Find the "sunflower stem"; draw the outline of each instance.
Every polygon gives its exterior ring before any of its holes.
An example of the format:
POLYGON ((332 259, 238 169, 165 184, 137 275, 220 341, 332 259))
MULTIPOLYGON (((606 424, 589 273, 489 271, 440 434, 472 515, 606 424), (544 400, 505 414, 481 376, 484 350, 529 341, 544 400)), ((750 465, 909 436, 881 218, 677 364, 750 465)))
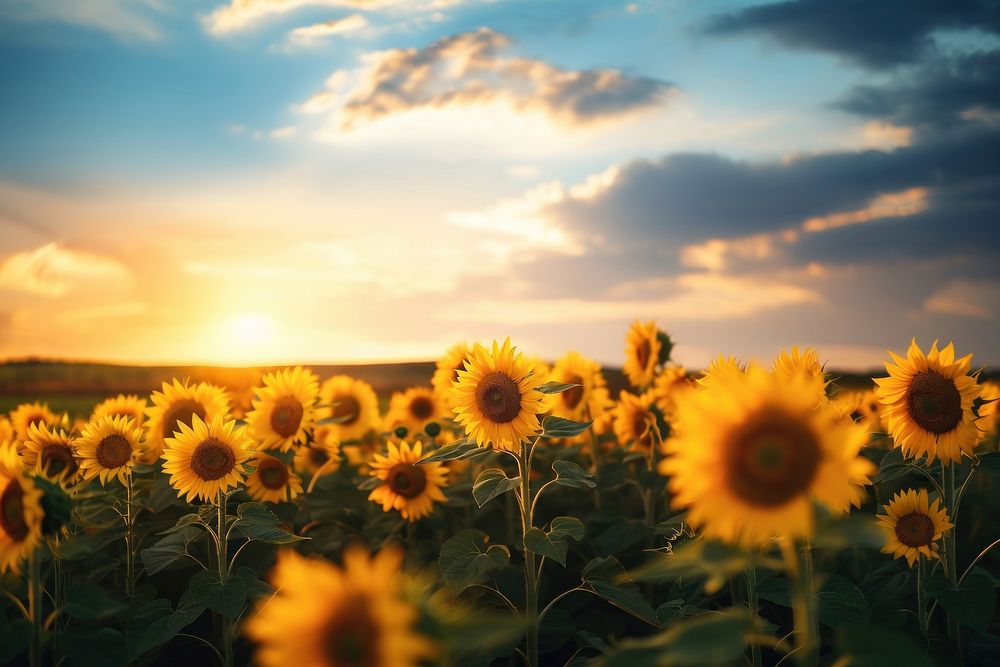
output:
MULTIPOLYGON (((600 453, 598 440, 592 426, 588 430, 590 441, 590 472, 595 478, 599 478, 599 473, 600 461, 599 457, 600 453)), ((601 497, 599 487, 594 486, 594 499, 595 509, 601 510, 601 497)), ((588 411, 588 417, 590 416, 588 411)))
POLYGON ((40 559, 40 548, 35 548, 30 557, 29 564, 29 609, 32 625, 32 632, 30 654, 30 667, 42 667, 42 658, 41 641, 43 629, 43 602, 40 559))
POLYGON ((532 508, 530 484, 531 455, 534 444, 530 447, 522 444, 518 461, 521 483, 519 499, 521 505, 522 531, 522 543, 525 566, 525 590, 526 594, 525 607, 526 658, 528 667, 538 667, 538 624, 536 567, 535 554, 528 549, 525 543, 527 533, 532 526, 532 508))
MULTIPOLYGON (((943 535, 946 557, 946 577, 953 586, 958 587, 957 546, 957 500, 955 478, 955 463, 950 462, 942 467, 944 498, 944 503, 948 510, 953 527, 943 535)), ((957 620, 952 614, 947 613, 948 635, 961 655, 960 632, 957 620)))
POLYGON ((126 475, 126 511, 125 522, 126 532, 125 536, 126 558, 126 594, 131 602, 135 593, 135 565, 134 522, 133 515, 134 493, 133 479, 132 472, 128 471, 126 475))
MULTIPOLYGON (((226 532, 226 513, 228 494, 220 491, 218 498, 218 536, 217 545, 220 582, 223 586, 228 578, 228 557, 227 553, 228 539, 226 532)), ((233 667, 233 649, 231 635, 231 628, 228 620, 224 615, 220 614, 223 656, 223 667, 233 667)))
MULTIPOLYGON (((798 546, 797 558, 793 555, 788 559, 793 567, 795 577, 794 596, 794 625, 796 641, 795 662, 800 667, 817 667, 819 654, 819 638, 816 600, 813 590, 813 579, 812 572, 813 566, 811 546, 804 542, 798 546)), ((789 550, 794 550, 796 546, 789 546, 789 550)))
POLYGON ((918 557, 917 572, 917 615, 921 632, 926 638, 928 629, 928 619, 926 605, 926 597, 924 588, 926 581, 926 565, 924 556, 918 557))
MULTIPOLYGON (((756 566, 753 562, 753 555, 751 552, 751 562, 746 571, 747 597, 747 604, 752 616, 756 619, 759 607, 759 601, 757 593, 757 575, 756 566)), ((762 667, 762 654, 759 642, 755 641, 751 645, 751 649, 752 663, 753 667, 762 667)))

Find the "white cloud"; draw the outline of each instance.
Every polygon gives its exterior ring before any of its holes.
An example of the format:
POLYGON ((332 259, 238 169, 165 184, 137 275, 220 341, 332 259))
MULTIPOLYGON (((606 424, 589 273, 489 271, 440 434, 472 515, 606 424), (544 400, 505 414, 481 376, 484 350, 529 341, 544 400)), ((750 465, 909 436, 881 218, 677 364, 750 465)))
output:
POLYGON ((936 291, 924 301, 924 310, 929 313, 951 316, 960 316, 986 319, 997 316, 1000 311, 1000 285, 992 282, 984 282, 964 280, 956 280, 936 291))
POLYGON ((355 13, 343 18, 333 19, 303 27, 296 28, 289 33, 288 38, 289 45, 305 47, 312 46, 324 42, 327 38, 338 35, 342 35, 358 31, 366 28, 370 25, 368 20, 361 14, 355 13))
POLYGON ((130 279, 130 271, 122 264, 110 258, 91 253, 74 250, 53 242, 29 251, 16 253, 0 263, 0 286, 48 297, 58 297, 85 281, 98 279, 102 280, 121 281, 130 279))
POLYGON ((354 8, 366 11, 391 10, 401 12, 419 12, 432 11, 444 7, 458 4, 463 0, 230 0, 229 4, 218 7, 203 19, 206 29, 216 35, 222 35, 250 28, 263 21, 291 13, 307 7, 354 8))
POLYGON ((57 21, 108 32, 124 41, 156 41, 162 36, 155 22, 137 8, 144 6, 159 9, 156 3, 149 0, 142 2, 130 0, 5 0, 0 5, 0 18, 23 21, 57 21))

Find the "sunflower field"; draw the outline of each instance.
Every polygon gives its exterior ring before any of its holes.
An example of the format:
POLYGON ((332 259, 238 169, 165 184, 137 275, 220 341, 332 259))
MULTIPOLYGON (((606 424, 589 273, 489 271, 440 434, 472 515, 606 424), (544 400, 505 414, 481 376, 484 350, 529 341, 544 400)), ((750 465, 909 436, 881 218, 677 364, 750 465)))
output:
POLYGON ((720 355, 701 373, 672 363, 672 340, 653 322, 636 322, 626 334, 623 370, 629 386, 613 392, 600 365, 572 351, 551 365, 505 342, 458 344, 442 356, 429 383, 382 397, 361 379, 339 374, 323 380, 303 366, 274 370, 244 392, 178 377, 146 395, 110 396, 86 415, 56 414, 45 402, 25 402, 0 420, 0 576, 3 588, 0 663, 20 665, 246 665, 308 667, 404 667, 420 665, 799 665, 1000 665, 1000 620, 996 611, 1000 566, 1000 467, 996 385, 949 344, 890 352, 885 373, 866 384, 848 383, 826 372, 816 349, 790 349, 767 366, 720 355))

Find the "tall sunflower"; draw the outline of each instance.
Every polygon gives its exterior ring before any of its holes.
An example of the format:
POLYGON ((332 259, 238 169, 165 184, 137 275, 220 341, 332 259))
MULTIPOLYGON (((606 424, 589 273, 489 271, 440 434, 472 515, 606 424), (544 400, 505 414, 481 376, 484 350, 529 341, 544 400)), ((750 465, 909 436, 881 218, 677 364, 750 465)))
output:
POLYGON ((450 400, 451 389, 458 376, 457 372, 463 368, 470 349, 469 345, 463 341, 452 346, 437 362, 431 381, 432 385, 440 400, 450 408, 452 407, 450 400))
POLYGON ((693 382, 688 376, 684 367, 680 366, 665 368, 656 378, 653 387, 650 392, 656 405, 665 416, 669 417, 673 415, 676 403, 680 394, 693 388, 693 382))
POLYGON ((263 598, 256 614, 245 623, 245 632, 257 645, 255 661, 263 667, 298 665, 313 667, 416 667, 435 654, 434 645, 415 630, 419 611, 404 600, 401 593, 402 552, 388 546, 372 558, 359 546, 345 550, 342 569, 319 559, 306 559, 290 549, 279 552, 277 563, 269 578, 277 593, 263 598))
POLYGON ((527 361, 511 346, 509 338, 501 345, 494 341, 491 349, 477 344, 466 361, 466 370, 461 370, 452 390, 457 422, 465 428, 467 436, 481 446, 491 445, 498 448, 516 452, 522 444, 540 430, 538 417, 545 409, 542 393, 536 389, 545 381, 535 373, 535 365, 527 361))
POLYGON ((388 455, 374 454, 370 474, 383 482, 369 494, 369 499, 382 505, 385 512, 396 508, 404 519, 414 522, 432 512, 434 502, 447 502, 441 489, 447 485, 448 468, 444 465, 436 462, 419 464, 423 449, 418 441, 411 446, 405 441, 397 445, 388 442, 388 455))
POLYGON ((132 419, 135 427, 142 427, 145 421, 147 404, 146 399, 135 395, 128 395, 120 394, 102 401, 94 408, 90 421, 95 422, 106 416, 115 417, 126 417, 132 419))
POLYGON ((881 550, 885 553, 893 554, 895 558, 905 557, 911 568, 922 555, 930 559, 939 557, 939 541, 945 532, 953 528, 945 508, 939 506, 939 499, 930 504, 927 490, 923 489, 919 491, 909 489, 897 493, 888 505, 882 506, 886 513, 878 515, 876 519, 886 533, 886 543, 881 550))
POLYGON ((340 444, 336 438, 332 428, 328 425, 320 425, 315 428, 312 441, 297 448, 293 462, 296 470, 303 473, 316 474, 321 468, 324 474, 336 471, 339 467, 341 455, 340 444))
POLYGON ((275 449, 285 452, 295 445, 305 442, 307 433, 314 425, 316 410, 315 405, 319 391, 318 377, 310 371, 301 367, 266 374, 263 379, 263 386, 256 389, 256 398, 252 401, 253 409, 246 417, 253 430, 253 435, 262 450, 275 449))
POLYGON ((549 377, 553 381, 562 383, 580 385, 552 396, 552 415, 578 421, 591 420, 604 413, 610 406, 610 396, 602 373, 600 364, 574 351, 570 351, 563 357, 557 361, 549 377))
POLYGON ((319 393, 321 406, 316 414, 318 420, 334 417, 338 419, 337 423, 331 425, 340 441, 361 439, 368 431, 378 428, 379 421, 378 400, 374 391, 369 383, 344 375, 338 375, 330 378, 323 383, 319 393))
POLYGON ((801 373, 785 379, 777 378, 753 363, 744 372, 716 374, 710 388, 686 393, 677 408, 675 435, 666 442, 667 457, 660 463, 660 472, 669 478, 675 506, 688 508, 688 521, 708 536, 747 546, 760 545, 777 536, 808 539, 813 534, 813 500, 840 514, 859 504, 874 467, 858 453, 868 438, 865 429, 842 417, 840 411, 818 400, 824 393, 823 379, 801 373))
POLYGON ((87 480, 97 477, 104 486, 113 478, 117 478, 123 486, 127 483, 127 477, 135 463, 141 458, 144 446, 142 430, 131 417, 106 415, 90 422, 84 426, 81 436, 75 441, 76 454, 80 462, 80 474, 87 480))
POLYGON ((278 458, 259 452, 254 462, 256 469, 246 478, 247 492, 253 500, 278 503, 289 502, 302 493, 303 489, 302 480, 288 465, 278 458))
POLYGON ((873 379, 878 386, 877 394, 884 408, 883 414, 896 447, 900 448, 905 456, 918 458, 926 455, 928 464, 938 458, 945 462, 959 462, 963 453, 970 456, 981 435, 977 427, 973 404, 981 393, 981 387, 969 373, 972 353, 956 360, 952 343, 939 351, 935 341, 926 357, 914 339, 911 343, 905 359, 890 351, 893 363, 885 362, 889 377, 873 379))
POLYGON ((641 389, 648 387, 653 381, 659 360, 662 345, 656 323, 652 321, 644 323, 637 320, 630 326, 626 336, 625 359, 623 370, 628 379, 634 387, 641 389))
POLYGON ((384 427, 391 430, 400 425, 405 426, 410 434, 421 433, 428 422, 439 421, 448 415, 448 409, 438 393, 428 388, 422 387, 412 387, 402 392, 397 392, 392 395, 388 411, 383 421, 384 427))
POLYGON ((614 411, 613 428, 619 444, 623 447, 630 445, 646 452, 657 443, 656 436, 654 429, 658 428, 656 415, 651 408, 653 398, 648 394, 638 396, 622 389, 614 411))
POLYGON ((238 486, 245 478, 244 465, 250 457, 254 442, 246 435, 246 429, 238 427, 236 421, 224 421, 222 416, 216 415, 207 423, 194 414, 191 427, 181 422, 176 436, 165 440, 163 472, 170 475, 170 485, 189 502, 196 498, 206 502, 214 501, 220 493, 238 486))
POLYGON ((15 445, 11 442, 0 444, 0 573, 11 571, 18 575, 22 564, 41 542, 44 513, 42 505, 42 492, 32 479, 23 474, 23 467, 19 459, 15 445))
POLYGON ((165 441, 179 431, 180 424, 191 427, 195 416, 208 423, 215 417, 227 417, 230 405, 226 392, 220 388, 205 382, 194 384, 173 379, 170 383, 162 382, 162 391, 154 391, 150 397, 152 406, 146 409, 148 420, 146 424, 147 432, 146 450, 143 460, 144 464, 155 462, 163 452, 165 441))
POLYGON ((75 441, 66 431, 53 429, 42 423, 33 423, 29 429, 27 438, 22 444, 22 454, 24 466, 30 470, 34 470, 47 477, 58 479, 68 484, 75 483, 78 478, 80 463, 74 452, 75 441))
POLYGON ((54 428, 60 425, 62 419, 50 410, 47 403, 34 402, 19 404, 10 414, 10 418, 16 440, 23 441, 28 440, 30 427, 34 425, 43 425, 54 428))

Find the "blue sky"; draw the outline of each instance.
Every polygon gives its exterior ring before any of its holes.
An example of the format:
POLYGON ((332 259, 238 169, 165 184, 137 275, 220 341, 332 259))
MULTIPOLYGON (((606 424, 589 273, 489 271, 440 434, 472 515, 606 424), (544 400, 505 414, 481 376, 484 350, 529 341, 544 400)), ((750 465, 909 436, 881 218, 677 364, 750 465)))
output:
POLYGON ((697 367, 719 352, 763 359, 789 344, 816 345, 832 366, 866 368, 910 340, 953 339, 984 363, 1000 359, 995 333, 1000 299, 1000 169, 993 149, 1000 145, 1000 14, 992 1, 799 2, 364 0, 13 0, 0 7, 0 80, 7 100, 0 108, 0 354, 66 356, 132 361, 303 362, 432 358, 453 341, 510 336, 527 351, 552 358, 573 347, 606 363, 619 363, 625 328, 633 318, 655 319, 678 339, 680 361, 697 367))

